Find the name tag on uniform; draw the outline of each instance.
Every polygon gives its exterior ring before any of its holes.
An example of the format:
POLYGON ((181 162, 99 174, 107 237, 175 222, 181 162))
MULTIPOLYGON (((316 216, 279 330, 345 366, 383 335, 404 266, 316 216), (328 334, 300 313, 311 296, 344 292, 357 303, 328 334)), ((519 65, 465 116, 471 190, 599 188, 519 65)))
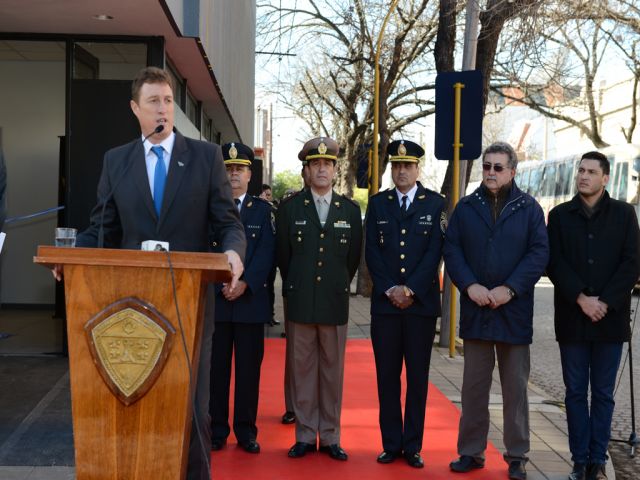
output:
POLYGON ((376 223, 379 225, 386 224, 390 223, 386 220, 378 220, 376 223))
POLYGON ((262 227, 259 225, 247 225, 247 228, 252 229, 259 229, 262 227))
POLYGON ((295 223, 295 225, 306 225, 306 220, 296 220, 295 223))
POLYGON ((351 226, 350 224, 345 222, 346 221, 339 221, 334 223, 334 228, 351 228, 351 226))

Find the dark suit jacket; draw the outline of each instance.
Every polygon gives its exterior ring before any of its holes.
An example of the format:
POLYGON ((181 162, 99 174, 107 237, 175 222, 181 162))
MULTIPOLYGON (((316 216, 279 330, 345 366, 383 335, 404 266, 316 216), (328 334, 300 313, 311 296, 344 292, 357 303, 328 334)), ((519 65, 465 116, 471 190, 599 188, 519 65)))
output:
POLYGON ((406 215, 402 216, 396 190, 383 191, 370 198, 366 223, 365 257, 373 282, 371 314, 409 314, 427 316, 440 316, 441 309, 438 268, 442 255, 442 250, 446 220, 444 216, 445 202, 442 196, 425 188, 418 182, 418 189, 406 215), (396 285, 407 285, 414 293, 414 303, 405 310, 399 309, 392 304, 384 292, 396 285))
POLYGON ((102 173, 98 185, 98 203, 92 212, 90 226, 77 237, 76 246, 81 247, 96 247, 103 203, 107 201, 104 216, 104 247, 111 248, 140 249, 142 241, 157 240, 169 242, 171 251, 209 251, 209 235, 212 230, 220 240, 223 251, 230 249, 236 251, 243 259, 245 250, 245 236, 232 196, 221 153, 221 148, 215 144, 186 138, 177 131, 170 162, 160 218, 158 220, 154 207, 146 169, 143 144, 140 139, 110 150, 105 155, 102 173), (115 185, 115 191, 108 197, 115 185))
POLYGON ((276 215, 277 261, 283 280, 283 294, 287 299, 287 318, 298 323, 336 325, 345 325, 348 319, 349 291, 350 283, 358 267, 362 244, 362 221, 359 207, 355 202, 334 192, 324 228, 321 226, 311 190, 301 192, 280 205, 276 215))
MULTIPOLYGON (((216 291, 215 318, 216 322, 251 323, 268 323, 272 318, 270 301, 267 286, 268 278, 273 269, 275 262, 275 235, 271 204, 259 198, 247 194, 243 200, 240 212, 240 216, 245 229, 247 244, 243 276, 240 278, 247 283, 247 288, 244 294, 234 301, 227 301, 221 292, 222 286, 216 284, 216 291)), ((221 251, 218 240, 214 238, 214 251, 221 251)))
POLYGON ((605 192, 596 211, 589 219, 583 211, 580 198, 577 194, 571 201, 558 205, 549 213, 548 228, 550 247, 550 258, 547 273, 554 286, 555 328, 557 340, 561 342, 577 342, 592 341, 621 342, 630 340, 630 313, 631 293, 640 273, 640 234, 637 217, 632 205, 613 199, 605 192), (609 306, 604 318, 594 324, 583 312, 576 301, 580 293, 590 296, 597 296, 609 306))

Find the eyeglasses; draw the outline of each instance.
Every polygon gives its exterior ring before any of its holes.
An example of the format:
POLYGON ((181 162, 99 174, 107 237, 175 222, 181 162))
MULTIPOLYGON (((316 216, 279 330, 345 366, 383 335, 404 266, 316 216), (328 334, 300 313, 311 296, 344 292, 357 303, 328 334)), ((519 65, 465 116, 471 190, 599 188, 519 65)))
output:
POLYGON ((482 167, 484 171, 490 171, 493 166, 494 171, 498 173, 499 173, 508 168, 500 164, 482 163, 482 167))

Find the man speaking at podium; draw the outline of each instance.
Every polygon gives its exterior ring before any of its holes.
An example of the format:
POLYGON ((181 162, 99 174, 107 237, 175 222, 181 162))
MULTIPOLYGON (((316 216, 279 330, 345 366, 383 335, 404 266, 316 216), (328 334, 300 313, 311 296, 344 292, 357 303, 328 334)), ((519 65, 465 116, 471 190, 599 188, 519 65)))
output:
MULTIPOLYGON (((110 150, 105 154, 103 168, 97 190, 98 203, 91 213, 90 227, 77 236, 76 246, 81 247, 97 247, 139 249, 144 240, 168 241, 171 251, 209 252, 209 232, 215 232, 229 261, 233 276, 229 290, 234 289, 243 270, 243 259, 246 244, 244 230, 233 200, 219 145, 186 138, 174 129, 174 101, 171 77, 163 69, 148 67, 141 70, 133 81, 131 107, 140 124, 141 138, 110 150)), ((198 423, 204 445, 200 444, 196 427, 192 424, 187 479, 192 480, 210 479, 206 460, 210 450, 210 424, 208 416, 211 341, 214 329, 213 314, 213 288, 209 288, 198 371, 194 418, 198 423)), ((60 270, 56 268, 55 275, 60 279, 60 270)))

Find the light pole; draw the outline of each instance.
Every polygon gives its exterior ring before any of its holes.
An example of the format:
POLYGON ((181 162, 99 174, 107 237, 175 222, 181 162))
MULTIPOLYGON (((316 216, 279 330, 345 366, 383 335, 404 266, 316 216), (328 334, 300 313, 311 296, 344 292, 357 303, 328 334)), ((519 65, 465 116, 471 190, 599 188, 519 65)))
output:
POLYGON ((372 195, 378 192, 378 188, 379 182, 378 178, 379 174, 379 157, 378 152, 379 136, 378 132, 379 128, 379 83, 380 81, 379 62, 381 46, 383 36, 386 25, 392 13, 400 0, 393 0, 384 20, 379 33, 376 45, 374 73, 374 118, 373 141, 373 151, 372 174, 370 193, 372 195))

